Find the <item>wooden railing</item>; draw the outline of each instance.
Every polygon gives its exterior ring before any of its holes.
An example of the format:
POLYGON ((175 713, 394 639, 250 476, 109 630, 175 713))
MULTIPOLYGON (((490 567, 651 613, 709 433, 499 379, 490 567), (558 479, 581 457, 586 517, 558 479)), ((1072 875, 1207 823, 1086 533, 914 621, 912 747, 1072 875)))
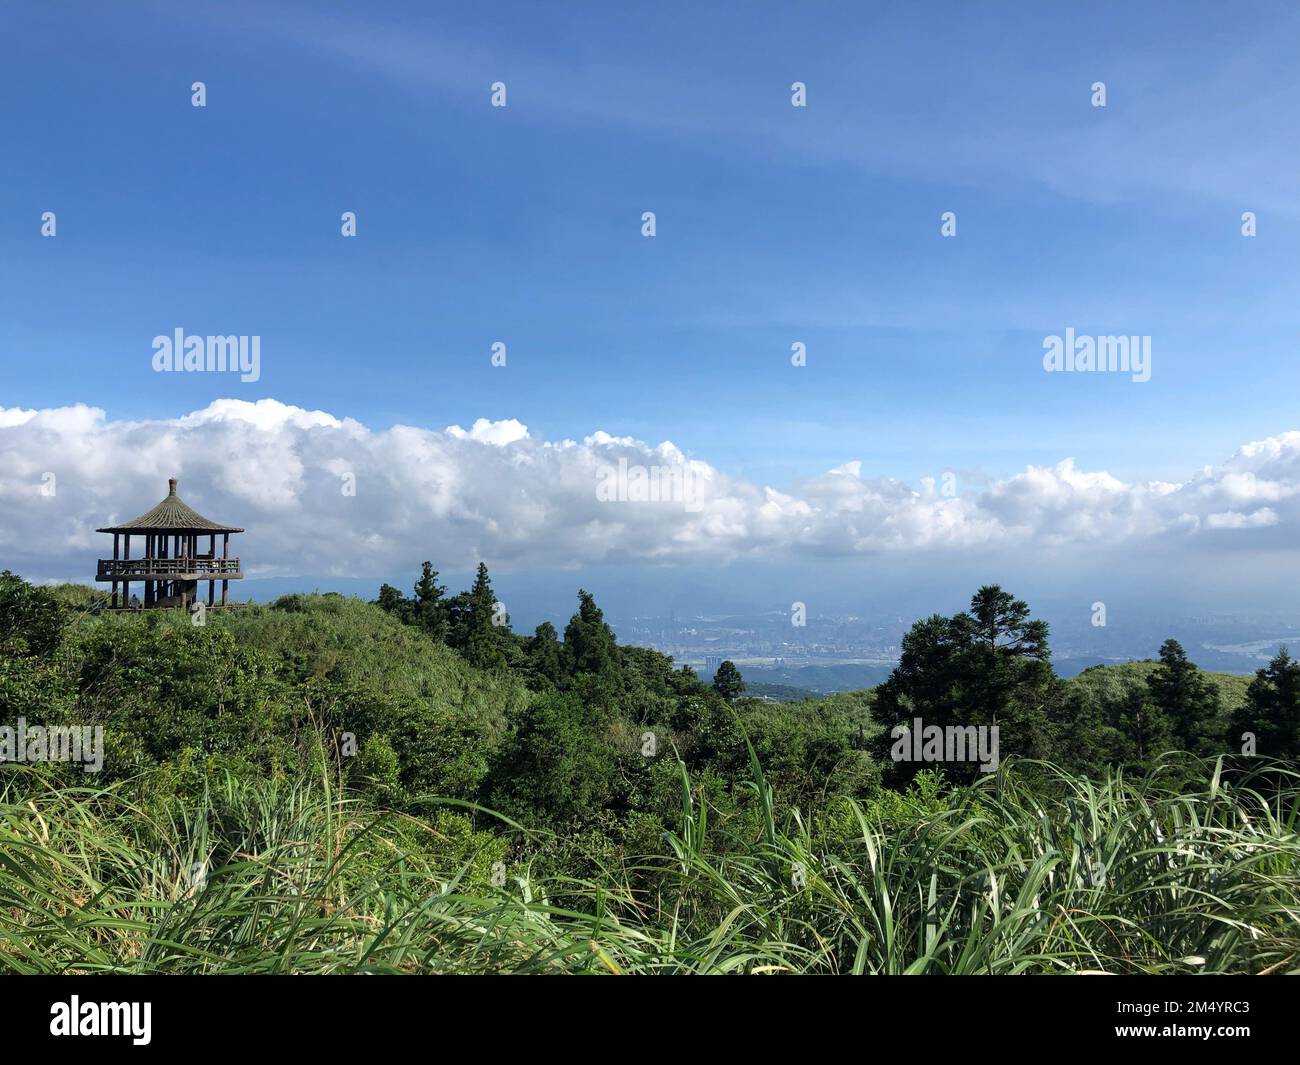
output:
POLYGON ((183 558, 98 559, 97 580, 153 579, 185 576, 203 579, 237 579, 242 576, 239 558, 183 558))

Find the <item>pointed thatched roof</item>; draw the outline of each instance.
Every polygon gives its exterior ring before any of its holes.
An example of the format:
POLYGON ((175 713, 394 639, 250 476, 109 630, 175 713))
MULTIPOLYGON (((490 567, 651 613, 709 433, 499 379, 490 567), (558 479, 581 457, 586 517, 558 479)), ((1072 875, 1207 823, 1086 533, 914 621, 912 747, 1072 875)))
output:
POLYGON ((151 510, 132 521, 110 527, 101 528, 96 531, 107 533, 140 532, 187 532, 210 533, 240 533, 245 529, 225 525, 212 521, 199 514, 182 501, 176 494, 177 480, 173 477, 169 481, 169 495, 151 510))

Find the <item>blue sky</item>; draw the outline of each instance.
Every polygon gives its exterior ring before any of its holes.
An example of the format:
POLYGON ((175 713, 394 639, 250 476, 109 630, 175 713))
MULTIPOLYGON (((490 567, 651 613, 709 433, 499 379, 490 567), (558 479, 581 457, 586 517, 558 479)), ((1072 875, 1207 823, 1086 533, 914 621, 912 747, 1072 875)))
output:
POLYGON ((1167 589, 1212 574, 1215 594, 1268 607, 1294 568, 1300 513, 1300 299, 1300 149, 1294 49, 1300 9, 1289 3, 319 4, 7 4, 0 14, 0 466, 0 555, 36 578, 84 577, 99 523, 147 510, 176 472, 196 507, 246 526, 250 571, 264 577, 405 578, 424 556, 456 571, 482 558, 520 574, 595 566, 700 566, 744 560, 835 590, 889 566, 897 580, 961 587, 1024 567, 1087 603, 1100 583, 1140 575, 1167 589), (709 466, 709 504, 694 515, 592 509, 592 473, 619 458, 650 462, 664 440, 709 466), (261 380, 152 372, 152 337, 174 332, 260 336, 261 380), (1065 332, 1151 336, 1152 378, 1042 372, 1043 338, 1065 332), (339 501, 338 470, 357 470, 365 525, 339 501), (956 471, 962 500, 927 497, 922 479, 956 471), (45 471, 60 475, 59 497, 35 503, 45 471), (341 212, 357 212, 358 237, 340 236, 341 212), (926 553, 953 549, 961 577, 926 553), (790 107, 792 82, 806 83, 808 107, 790 107), (494 81, 506 82, 508 107, 489 106, 494 81), (41 237, 42 212, 57 213, 57 238, 41 237), (957 237, 939 236, 944 211, 957 213, 957 237), (507 343, 508 366, 490 365, 492 342, 507 343), (789 365, 793 342, 807 344, 808 366, 789 365), (642 211, 657 213, 657 236, 641 236, 642 211), (1256 212, 1258 236, 1242 237, 1242 212, 1256 212), (191 107, 192 82, 206 83, 207 107, 191 107), (1106 82, 1107 107, 1091 106, 1095 81, 1106 82), (79 403, 103 417, 56 411, 79 403))
POLYGON ((161 5, 6 5, 0 42, 4 160, 0 173, 0 405, 36 407, 91 401, 115 417, 175 417, 221 396, 276 399, 381 426, 517 418, 548 439, 606 431, 673 442, 730 472, 779 485, 855 458, 870 472, 910 479, 952 468, 1000 475, 1067 456, 1122 476, 1179 478, 1247 441, 1292 427, 1296 396, 1298 159, 1294 5, 1147 4, 1143 5, 938 4, 662 5, 555 4, 161 5), (176 328, 263 337, 263 377, 255 384, 152 374, 150 338, 176 328), (1153 381, 1043 374, 1041 339, 1065 328, 1153 335, 1153 381), (358 212, 359 237, 339 236, 341 211, 358 212), (58 239, 39 237, 43 210, 58 213, 58 239), (958 237, 939 238, 939 214, 957 212, 958 237), (489 107, 489 84, 507 82, 508 107, 489 107), (1240 236, 1241 211, 1259 213, 1259 236, 1240 236), (789 106, 793 80, 808 83, 809 107, 789 106), (508 367, 488 365, 492 341, 508 343, 508 367), (208 84, 208 108, 190 107, 192 81, 208 84), (640 236, 641 211, 657 212, 658 237, 640 236), (809 366, 789 366, 792 341, 808 344, 809 366), (1090 107, 1092 81, 1107 82, 1108 107, 1090 107))

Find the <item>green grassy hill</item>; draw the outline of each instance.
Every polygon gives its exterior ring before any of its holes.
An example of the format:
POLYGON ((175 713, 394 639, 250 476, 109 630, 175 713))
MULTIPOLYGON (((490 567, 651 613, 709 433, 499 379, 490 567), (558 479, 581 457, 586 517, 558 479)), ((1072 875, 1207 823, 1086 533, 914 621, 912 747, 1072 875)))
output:
MULTIPOLYGON (((201 628, 181 611, 95 614, 83 608, 71 613, 58 669, 45 676, 46 696, 66 717, 106 726, 108 777, 127 775, 159 762, 196 767, 230 763, 268 774, 293 774, 336 758, 355 782, 367 781, 387 802, 427 791, 469 797, 486 777, 492 755, 508 734, 510 716, 521 711, 529 699, 525 684, 510 671, 478 671, 453 651, 364 601, 327 594, 285 597, 272 606, 251 605, 208 613, 201 628)), ((59 599, 72 604, 83 602, 76 587, 59 589, 59 599)), ((50 715, 50 705, 28 708, 31 721, 50 715)))
MULTIPOLYGON (((1119 701, 1126 692, 1134 688, 1145 688, 1148 678, 1158 665, 1155 661, 1145 660, 1113 665, 1092 666, 1065 682, 1074 689, 1087 692, 1095 697, 1119 701)), ((1252 676, 1215 672, 1206 672, 1219 689, 1224 709, 1229 714, 1243 704, 1252 676)))

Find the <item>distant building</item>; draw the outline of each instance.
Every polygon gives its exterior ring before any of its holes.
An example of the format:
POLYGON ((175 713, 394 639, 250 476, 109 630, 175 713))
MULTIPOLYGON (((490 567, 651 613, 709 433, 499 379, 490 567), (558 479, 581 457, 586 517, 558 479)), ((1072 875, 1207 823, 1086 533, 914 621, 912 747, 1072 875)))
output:
POLYGON ((711 674, 716 673, 721 664, 722 660, 721 656, 713 655, 705 655, 705 672, 711 674))

